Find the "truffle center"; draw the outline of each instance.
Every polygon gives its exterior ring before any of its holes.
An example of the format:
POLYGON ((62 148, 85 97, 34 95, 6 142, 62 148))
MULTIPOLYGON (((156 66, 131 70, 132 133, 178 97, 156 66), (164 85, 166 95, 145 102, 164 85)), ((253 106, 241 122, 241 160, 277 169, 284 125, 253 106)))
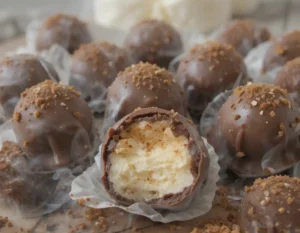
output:
POLYGON ((153 199, 162 198, 164 195, 181 193, 186 188, 192 185, 194 179, 191 170, 191 158, 188 146, 188 139, 182 135, 176 137, 173 133, 169 122, 165 120, 152 122, 144 121, 137 122, 132 124, 120 134, 121 138, 118 142, 114 150, 110 155, 111 161, 111 167, 109 172, 110 182, 112 182, 115 192, 125 198, 136 201, 148 201, 153 199))

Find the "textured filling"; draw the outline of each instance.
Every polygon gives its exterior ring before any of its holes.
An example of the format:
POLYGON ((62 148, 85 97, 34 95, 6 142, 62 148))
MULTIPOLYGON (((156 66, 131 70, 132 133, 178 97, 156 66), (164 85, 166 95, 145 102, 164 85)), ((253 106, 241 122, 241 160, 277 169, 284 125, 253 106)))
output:
POLYGON ((188 147, 188 139, 184 136, 175 137, 171 129, 168 121, 163 120, 151 123, 147 121, 141 121, 132 124, 121 133, 121 138, 110 156, 111 160, 111 167, 109 173, 110 180, 116 193, 128 199, 136 201, 148 201, 153 199, 160 198, 167 194, 173 194, 180 193, 186 188, 192 185, 193 181, 193 177, 191 171, 191 158, 188 147))

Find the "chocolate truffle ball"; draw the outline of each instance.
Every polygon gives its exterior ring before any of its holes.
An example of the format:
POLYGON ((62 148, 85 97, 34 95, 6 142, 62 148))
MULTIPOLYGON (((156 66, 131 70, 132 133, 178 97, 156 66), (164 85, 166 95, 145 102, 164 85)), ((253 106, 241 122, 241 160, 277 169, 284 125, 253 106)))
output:
POLYGON ((270 39, 271 35, 268 29, 264 27, 259 26, 254 22, 250 20, 245 19, 243 20, 235 20, 227 25, 225 27, 216 37, 216 40, 222 43, 228 44, 234 47, 241 55, 246 56, 253 48, 262 43, 270 39))
POLYGON ((179 84, 184 91, 186 96, 189 110, 192 115, 201 115, 207 105, 215 96, 224 91, 233 87, 236 82, 240 83, 247 78, 245 65, 242 57, 234 48, 229 45, 222 44, 217 42, 206 42, 208 43, 195 45, 181 61, 177 71, 177 79, 179 84))
POLYGON ((179 86, 173 78, 172 74, 163 68, 158 67, 157 65, 146 63, 138 63, 140 64, 133 65, 127 68, 123 72, 119 73, 117 77, 108 90, 106 115, 113 118, 116 121, 135 110, 136 108, 157 107, 178 112, 184 115, 186 112, 183 95, 179 86))
POLYGON ((280 233, 291 232, 295 233, 300 231, 300 224, 299 220, 300 212, 300 178, 293 178, 286 176, 274 176, 266 179, 259 179, 255 181, 254 185, 250 187, 246 187, 244 199, 243 198, 241 209, 240 226, 243 232, 254 233, 259 233, 276 232, 280 233))
POLYGON ((13 202, 19 205, 24 207, 35 206, 39 205, 53 193, 56 183, 56 182, 51 179, 51 174, 40 174, 33 173, 30 169, 27 156, 25 154, 19 146, 13 142, 5 141, 2 146, 0 153, 0 193, 6 202, 10 203, 13 202))
POLYGON ((0 60, 0 104, 2 108, 3 113, 5 117, 9 118, 13 115, 14 108, 18 101, 21 93, 26 89, 47 79, 58 80, 58 76, 54 69, 51 65, 41 58, 35 55, 21 54, 22 55, 17 55, 6 57, 0 60))
POLYGON ((286 91, 274 85, 266 84, 252 84, 252 85, 237 87, 221 108, 218 115, 218 125, 221 137, 220 141, 224 142, 224 150, 229 168, 239 176, 254 177, 269 175, 271 173, 278 173, 293 166, 300 160, 299 151, 299 140, 295 129, 300 121, 300 112, 294 107, 287 94, 286 91))
POLYGON ((93 116, 86 102, 80 98, 80 94, 74 88, 60 84, 48 80, 28 89, 22 93, 21 98, 16 107, 12 118, 13 129, 19 144, 31 159, 31 164, 35 169, 51 170, 58 167, 69 167, 75 163, 84 160, 87 154, 91 149, 91 143, 93 135, 93 116))
POLYGON ((164 209, 172 207, 176 208, 182 205, 192 197, 197 189, 206 179, 209 162, 209 156, 195 125, 189 120, 175 112, 156 108, 148 108, 144 109, 138 109, 132 113, 127 115, 113 126, 108 132, 105 140, 101 149, 102 161, 104 165, 104 174, 101 180, 109 194, 118 202, 125 205, 130 205, 136 202, 144 202, 156 208, 164 209))
POLYGON ((300 57, 286 63, 279 72, 276 76, 274 84, 279 86, 282 88, 287 90, 293 100, 299 105, 300 105, 300 57))
POLYGON ((283 66, 286 62, 294 59, 300 56, 300 33, 299 29, 294 31, 286 34, 278 38, 273 40, 271 44, 267 50, 263 61, 263 72, 266 72, 271 70, 275 68, 283 66))
POLYGON ((139 61, 152 63, 162 67, 168 68, 169 63, 177 56, 183 51, 183 47, 180 35, 173 27, 165 22, 157 20, 145 20, 139 23, 132 28, 125 39, 125 46, 128 50, 136 63, 141 62, 139 61))
POLYGON ((36 49, 39 51, 50 49, 51 45, 57 44, 68 50, 69 53, 73 53, 77 49, 78 49, 80 45, 91 42, 91 37, 89 32, 85 23, 73 16, 59 13, 50 17, 46 19, 44 23, 37 29, 35 41, 36 43, 36 49))
POLYGON ((75 88, 79 90, 86 96, 92 99, 99 97, 99 95, 103 94, 103 87, 108 87, 114 80, 119 72, 122 71, 131 64, 131 60, 125 49, 119 47, 113 44, 106 42, 95 42, 89 44, 81 45, 79 49, 75 51, 72 59, 71 70, 71 75, 70 84, 75 86, 75 88))

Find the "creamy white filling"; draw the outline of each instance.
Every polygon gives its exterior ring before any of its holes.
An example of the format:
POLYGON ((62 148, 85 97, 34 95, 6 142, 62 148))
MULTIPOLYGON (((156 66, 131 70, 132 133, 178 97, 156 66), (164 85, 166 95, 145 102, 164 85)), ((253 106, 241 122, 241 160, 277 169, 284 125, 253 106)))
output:
POLYGON ((188 139, 184 136, 175 137, 167 121, 158 121, 151 123, 144 121, 136 123, 134 123, 121 133, 121 139, 117 144, 110 156, 111 162, 111 167, 109 173, 110 180, 116 193, 128 199, 136 201, 148 201, 153 199, 160 198, 167 194, 174 194, 182 192, 186 188, 193 184, 193 177, 191 173, 191 157, 188 148, 188 139))

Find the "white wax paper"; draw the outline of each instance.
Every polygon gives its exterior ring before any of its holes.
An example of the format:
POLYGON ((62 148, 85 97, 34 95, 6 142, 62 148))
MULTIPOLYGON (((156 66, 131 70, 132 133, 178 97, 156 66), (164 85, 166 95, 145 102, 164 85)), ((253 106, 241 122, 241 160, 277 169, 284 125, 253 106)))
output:
POLYGON ((277 74, 280 69, 280 67, 274 69, 265 73, 262 72, 263 68, 263 62, 265 54, 271 43, 270 40, 259 45, 255 48, 251 50, 247 56, 245 57, 244 61, 246 65, 248 74, 250 78, 252 78, 253 82, 256 83, 265 83, 270 84, 274 83, 277 74))
POLYGON ((210 159, 210 165, 208 171, 208 177, 206 182, 199 189, 193 200, 191 201, 190 206, 186 209, 174 212, 165 210, 162 211, 153 209, 148 205, 144 203, 136 203, 130 206, 120 205, 110 198, 103 186, 100 180, 102 174, 100 161, 101 161, 99 153, 95 158, 96 162, 81 175, 74 180, 72 184, 72 190, 70 195, 73 200, 89 199, 84 204, 88 206, 97 209, 101 209, 113 207, 119 208, 129 213, 145 216, 153 221, 165 223, 176 221, 186 221, 205 214, 212 208, 212 204, 217 188, 217 183, 219 179, 219 174, 220 167, 218 163, 218 156, 215 152, 212 146, 208 144, 207 140, 203 138, 203 140, 208 151, 210 159))
MULTIPOLYGON (((71 189, 71 184, 74 179, 78 174, 83 172, 87 165, 86 163, 78 165, 72 168, 58 168, 52 171, 40 171, 36 172, 32 172, 29 165, 21 161, 17 161, 18 165, 13 168, 18 170, 19 175, 15 176, 11 175, 12 182, 16 177, 16 179, 23 178, 29 182, 36 182, 30 180, 34 175, 39 176, 45 176, 45 179, 39 181, 35 183, 35 187, 41 191, 45 185, 52 184, 56 183, 53 187, 54 189, 51 195, 47 195, 43 201, 39 206, 29 207, 17 204, 5 196, 0 195, 0 203, 5 203, 5 205, 9 204, 11 211, 17 213, 21 211, 22 214, 27 217, 37 217, 51 213, 57 210, 66 203, 70 200, 69 193, 71 189)), ((6 121, 5 123, 0 126, 0 148, 2 148, 3 143, 6 141, 11 141, 17 143, 16 135, 14 134, 12 125, 10 121, 6 121)), ((91 157, 90 162, 95 154, 96 148, 98 148, 98 144, 99 140, 96 132, 94 132, 94 141, 92 142, 93 146, 93 150, 86 156, 87 160, 91 157)), ((40 194, 38 193, 33 193, 31 197, 34 198, 40 194)), ((30 158, 27 160, 30 161, 30 158)))

